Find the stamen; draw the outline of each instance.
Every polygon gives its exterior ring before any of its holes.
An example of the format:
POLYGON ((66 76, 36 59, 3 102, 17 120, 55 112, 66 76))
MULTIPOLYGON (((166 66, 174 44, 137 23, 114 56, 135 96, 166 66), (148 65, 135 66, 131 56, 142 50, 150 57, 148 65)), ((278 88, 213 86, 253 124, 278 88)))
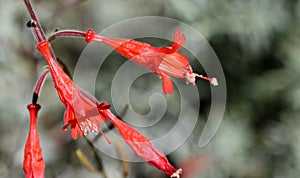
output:
POLYGON ((216 78, 212 78, 206 77, 205 76, 194 73, 193 73, 195 76, 208 81, 214 86, 218 86, 218 82, 216 78))
POLYGON ((182 170, 180 167, 179 169, 169 177, 174 178, 180 178, 180 174, 182 174, 182 170))
POLYGON ((102 128, 98 128, 95 124, 96 123, 93 123, 89 120, 85 120, 87 121, 82 122, 79 124, 80 128, 84 133, 85 137, 89 132, 92 132, 96 134, 97 135, 100 131, 101 135, 103 135, 106 141, 110 144, 112 143, 109 139, 104 133, 101 129, 102 128))

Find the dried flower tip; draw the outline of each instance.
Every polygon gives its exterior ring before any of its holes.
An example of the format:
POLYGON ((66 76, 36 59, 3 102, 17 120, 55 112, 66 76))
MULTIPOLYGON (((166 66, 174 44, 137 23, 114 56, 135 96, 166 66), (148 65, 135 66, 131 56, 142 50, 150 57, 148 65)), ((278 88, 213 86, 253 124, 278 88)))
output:
POLYGON ((42 67, 44 72, 45 71, 46 71, 50 69, 48 65, 46 65, 42 67))
POLYGON ((53 31, 53 33, 55 33, 59 31, 59 28, 55 28, 53 31))
POLYGON ((180 174, 182 174, 182 170, 180 167, 179 169, 169 177, 174 178, 180 178, 180 174))
POLYGON ((32 20, 29 20, 26 24, 26 25, 28 28, 32 28, 36 27, 36 22, 31 19, 32 20))

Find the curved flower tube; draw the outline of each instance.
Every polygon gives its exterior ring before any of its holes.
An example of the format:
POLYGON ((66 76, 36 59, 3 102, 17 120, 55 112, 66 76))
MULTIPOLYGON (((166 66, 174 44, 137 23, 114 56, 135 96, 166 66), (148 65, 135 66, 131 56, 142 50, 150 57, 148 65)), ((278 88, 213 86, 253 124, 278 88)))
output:
POLYGON ((194 73, 190 65, 187 57, 182 54, 178 53, 184 44, 185 40, 185 36, 180 34, 180 30, 178 28, 175 32, 174 36, 174 40, 171 46, 169 47, 156 48, 147 43, 137 41, 128 39, 109 38, 95 34, 94 31, 89 29, 86 33, 85 38, 88 43, 93 41, 105 43, 106 44, 113 48, 122 55, 140 65, 148 68, 162 79, 163 83, 162 86, 164 94, 171 94, 173 90, 173 84, 170 76, 173 76, 177 78, 184 78, 186 81, 186 83, 190 83, 195 84, 196 77, 206 80, 210 81, 211 85, 218 86, 217 78, 210 78, 194 73))
POLYGON ((110 110, 106 109, 104 110, 100 108, 102 108, 108 104, 104 103, 104 102, 99 105, 99 113, 103 115, 110 120, 117 129, 125 141, 132 149, 137 155, 145 160, 151 165, 163 171, 167 174, 173 177, 179 178, 182 171, 182 169, 180 169, 176 170, 169 162, 162 152, 158 150, 154 147, 149 139, 145 137, 140 133, 139 132, 117 118, 110 110))
POLYGON ((100 132, 105 136, 103 132, 101 131, 99 122, 105 122, 105 118, 98 114, 97 105, 93 102, 85 95, 83 91, 78 88, 72 81, 69 77, 61 68, 52 56, 50 49, 50 44, 46 41, 42 41, 37 45, 37 49, 41 52, 47 61, 54 84, 59 96, 61 101, 63 102, 66 107, 64 118, 65 125, 62 129, 67 130, 68 126, 71 125, 71 134, 75 141, 78 137, 78 132, 82 136, 87 134, 89 132, 93 132, 97 134, 100 132))
POLYGON ((44 162, 42 156, 42 150, 40 144, 38 132, 36 125, 37 116, 38 112, 41 107, 39 104, 29 104, 27 107, 29 111, 30 115, 30 127, 28 136, 24 151, 24 154, 23 169, 25 173, 26 178, 44 178, 45 163, 44 162))

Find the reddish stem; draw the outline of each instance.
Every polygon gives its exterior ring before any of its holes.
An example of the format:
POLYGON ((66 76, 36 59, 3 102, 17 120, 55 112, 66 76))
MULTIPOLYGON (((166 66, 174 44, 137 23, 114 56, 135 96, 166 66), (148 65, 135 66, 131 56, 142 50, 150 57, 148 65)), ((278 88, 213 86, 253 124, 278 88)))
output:
POLYGON ((44 32, 36 16, 31 4, 30 0, 24 0, 24 2, 31 17, 32 23, 33 23, 31 27, 32 28, 36 38, 38 42, 40 42, 47 39, 46 38, 46 37, 44 32))
POLYGON ((32 99, 32 103, 35 104, 37 103, 38 97, 40 93, 42 87, 45 81, 46 77, 49 72, 49 70, 47 70, 43 72, 39 77, 35 85, 32 99))
POLYGON ((51 35, 48 39, 49 42, 53 41, 56 37, 85 37, 86 33, 86 32, 81 31, 77 30, 60 30, 56 32, 51 35))
MULTIPOLYGON (((24 2, 31 17, 31 21, 30 26, 32 29, 35 37, 39 43, 43 41, 45 41, 47 40, 44 32, 36 16, 31 4, 30 0, 24 0, 24 2)), ((54 53, 53 54, 52 50, 50 46, 51 56, 54 58, 52 59, 56 59, 54 53)))

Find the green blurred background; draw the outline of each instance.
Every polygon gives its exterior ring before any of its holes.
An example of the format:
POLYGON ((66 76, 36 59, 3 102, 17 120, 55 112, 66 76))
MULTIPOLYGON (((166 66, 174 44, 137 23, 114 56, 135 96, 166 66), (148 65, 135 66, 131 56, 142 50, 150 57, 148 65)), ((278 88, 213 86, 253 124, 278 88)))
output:
MULTIPOLYGON (((149 15, 174 18, 191 26, 204 35, 216 53, 223 67, 227 84, 227 103, 225 115, 217 134, 208 146, 201 149, 197 146, 210 102, 209 88, 201 89, 203 82, 197 82, 202 100, 199 120, 192 134, 185 143, 169 156, 172 163, 177 166, 187 159, 186 168, 190 168, 183 177, 238 178, 281 178, 285 177, 294 178, 300 176, 300 123, 299 119, 300 109, 300 1, 294 0, 177 0, 88 0, 54 1, 34 0, 33 4, 42 25, 49 28, 48 35, 55 28, 64 29, 68 28, 84 30, 91 28, 98 32, 115 23, 129 18, 149 15), (51 27, 51 15, 66 2, 78 2, 61 14, 51 27)), ((28 122, 28 113, 25 106, 31 101, 32 88, 45 63, 34 48, 36 43, 30 30, 25 25, 30 18, 22 0, 8 1, 0 0, 0 177, 24 177, 22 170, 23 150, 27 136, 28 122)), ((105 173, 92 173, 83 166, 74 153, 78 147, 90 155, 92 149, 84 138, 73 142, 68 133, 61 131, 64 107, 60 102, 50 79, 46 83, 39 101, 42 106, 39 119, 39 128, 46 166, 46 177, 72 178, 83 177, 123 177, 119 161, 115 162, 104 155, 100 156, 105 173)), ((83 39, 58 39, 53 44, 56 55, 62 59, 72 72, 80 55, 86 44, 83 39)), ((168 177, 161 172, 144 163, 129 163, 129 173, 127 178, 168 177)), ((110 75, 109 71, 125 59, 120 59, 120 61, 106 65, 105 72, 110 75)), ((96 93, 99 98, 109 100, 109 92, 96 93)), ((100 89, 105 90, 111 82, 109 78, 101 83, 100 89)), ((96 166, 95 156, 89 155, 92 163, 96 166)), ((116 53, 112 53, 115 58, 122 58, 116 53)), ((138 99, 132 99, 137 106, 138 99)), ((169 114, 177 114, 171 110, 169 114)), ((161 85, 160 80, 155 85, 161 85)))

